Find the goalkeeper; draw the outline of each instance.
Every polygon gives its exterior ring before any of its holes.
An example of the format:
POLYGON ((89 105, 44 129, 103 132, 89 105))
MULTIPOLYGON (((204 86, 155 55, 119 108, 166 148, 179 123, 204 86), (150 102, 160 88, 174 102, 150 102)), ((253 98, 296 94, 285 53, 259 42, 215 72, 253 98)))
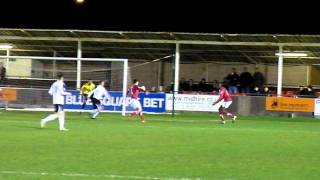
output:
POLYGON ((83 103, 81 109, 85 109, 86 104, 89 98, 88 96, 90 92, 94 90, 95 89, 95 85, 92 80, 88 80, 88 82, 84 84, 81 88, 80 93, 82 96, 83 103))

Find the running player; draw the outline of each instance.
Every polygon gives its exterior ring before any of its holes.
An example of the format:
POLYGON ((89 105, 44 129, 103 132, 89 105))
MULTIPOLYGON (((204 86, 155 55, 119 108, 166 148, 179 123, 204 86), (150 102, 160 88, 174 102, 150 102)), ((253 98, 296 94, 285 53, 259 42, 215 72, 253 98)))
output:
POLYGON ((80 93, 82 96, 83 103, 81 109, 85 109, 86 104, 89 98, 88 95, 91 91, 95 89, 95 85, 92 80, 88 80, 88 82, 84 84, 81 88, 80 93))
POLYGON ((135 112, 131 113, 131 117, 132 116, 138 115, 139 116, 142 123, 145 123, 144 114, 143 116, 142 107, 140 101, 138 100, 138 96, 140 92, 145 91, 145 87, 143 86, 139 87, 139 81, 136 79, 133 80, 133 84, 130 88, 131 100, 131 107, 135 109, 135 112))
POLYGON ((224 118, 224 115, 228 116, 232 121, 234 123, 237 117, 238 116, 236 116, 232 114, 227 111, 227 107, 228 109, 232 103, 232 99, 227 89, 220 83, 219 84, 220 89, 219 92, 219 97, 217 101, 213 103, 213 106, 217 104, 218 103, 223 100, 223 102, 221 106, 219 108, 219 116, 221 120, 221 123, 223 124, 227 123, 226 122, 224 118))
POLYGON ((64 104, 64 96, 69 95, 72 93, 66 92, 65 87, 65 85, 63 81, 64 80, 63 75, 59 74, 58 77, 57 81, 52 84, 50 89, 49 92, 53 99, 53 104, 55 109, 55 113, 50 115, 45 118, 41 120, 40 124, 41 128, 44 128, 47 122, 52 121, 58 118, 59 122, 59 130, 62 131, 68 131, 68 129, 66 129, 64 125, 65 121, 64 104))
POLYGON ((105 102, 105 100, 108 100, 110 96, 109 95, 105 87, 106 85, 106 81, 104 80, 102 80, 97 87, 97 88, 92 91, 89 95, 90 98, 92 103, 93 103, 93 109, 90 113, 91 115, 91 119, 95 119, 98 115, 103 109, 103 102, 105 102))

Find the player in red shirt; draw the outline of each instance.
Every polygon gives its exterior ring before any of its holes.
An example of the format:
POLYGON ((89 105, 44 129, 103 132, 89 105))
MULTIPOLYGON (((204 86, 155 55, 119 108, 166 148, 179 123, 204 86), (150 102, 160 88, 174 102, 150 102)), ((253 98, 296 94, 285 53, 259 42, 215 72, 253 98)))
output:
POLYGON ((131 112, 131 116, 133 116, 138 115, 140 118, 142 123, 145 123, 144 114, 143 116, 142 107, 140 101, 138 99, 139 93, 145 91, 145 87, 143 86, 139 87, 139 81, 136 79, 133 80, 133 84, 130 88, 131 100, 131 107, 133 107, 136 111, 132 113, 131 112))
POLYGON ((221 123, 223 124, 227 123, 226 122, 224 118, 224 115, 227 115, 232 121, 234 123, 237 117, 237 116, 234 115, 230 113, 226 110, 232 103, 232 99, 227 89, 220 83, 219 86, 220 87, 219 92, 219 97, 217 101, 213 103, 213 106, 217 104, 218 103, 223 100, 223 102, 221 106, 219 108, 219 116, 221 120, 221 123))

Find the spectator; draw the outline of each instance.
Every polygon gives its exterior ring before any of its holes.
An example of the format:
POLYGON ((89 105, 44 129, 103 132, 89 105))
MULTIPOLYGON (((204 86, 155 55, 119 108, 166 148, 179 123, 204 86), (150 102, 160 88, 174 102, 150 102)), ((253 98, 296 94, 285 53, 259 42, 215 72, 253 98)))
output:
POLYGON ((254 86, 253 91, 252 90, 253 95, 260 95, 261 90, 262 89, 257 86, 254 86))
POLYGON ((239 78, 241 89, 241 93, 250 93, 250 86, 251 86, 253 82, 253 78, 251 74, 251 72, 250 74, 247 70, 247 67, 244 67, 244 69, 239 78))
POLYGON ((238 89, 237 86, 239 82, 239 76, 236 72, 236 69, 234 68, 232 68, 232 73, 227 76, 228 85, 229 91, 231 94, 238 93, 238 89))
POLYGON ((269 88, 268 89, 267 85, 263 85, 265 86, 260 90, 260 94, 264 96, 270 96, 271 94, 269 88))
POLYGON ((303 86, 299 86, 299 90, 298 97, 304 97, 308 95, 307 88, 306 88, 303 86))
POLYGON ((253 76, 254 86, 256 86, 260 88, 262 87, 265 82, 265 79, 263 75, 259 70, 259 67, 256 67, 255 72, 253 76))
POLYGON ((309 85, 306 90, 308 91, 306 91, 307 97, 311 98, 315 98, 315 96, 316 98, 315 93, 312 86, 310 85, 309 85))
POLYGON ((197 89, 196 85, 194 83, 193 79, 189 79, 187 89, 186 87, 186 91, 196 91, 197 89))
POLYGON ((213 86, 212 89, 213 87, 212 91, 217 92, 219 91, 219 84, 217 80, 214 80, 212 86, 213 86))
POLYGON ((303 86, 299 86, 299 94, 302 90, 303 92, 304 87, 303 86))
POLYGON ((299 86, 299 90, 298 97, 305 98, 316 98, 316 96, 312 86, 310 85, 306 87, 302 86, 299 86))
POLYGON ((4 64, 0 62, 0 86, 2 83, 3 85, 6 77, 6 68, 2 65, 4 64))
POLYGON ((166 87, 166 91, 173 91, 173 83, 169 83, 171 84, 166 87))
POLYGON ((181 78, 180 83, 180 90, 183 91, 187 91, 188 89, 188 82, 184 79, 186 78, 181 78))
POLYGON ((208 90, 208 86, 205 78, 202 78, 199 84, 198 85, 198 90, 202 92, 207 92, 208 90))
POLYGON ((207 92, 213 92, 214 91, 214 87, 212 83, 207 83, 207 92))

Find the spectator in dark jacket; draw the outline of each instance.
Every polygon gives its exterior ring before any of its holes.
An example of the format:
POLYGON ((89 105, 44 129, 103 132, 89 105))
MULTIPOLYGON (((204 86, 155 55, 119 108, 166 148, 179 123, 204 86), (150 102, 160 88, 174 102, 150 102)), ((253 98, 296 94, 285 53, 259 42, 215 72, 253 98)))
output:
POLYGON ((234 93, 238 93, 238 89, 237 86, 239 82, 239 76, 236 72, 236 68, 232 68, 232 73, 228 75, 226 79, 227 79, 228 83, 229 92, 232 94, 234 93))
POLYGON ((308 89, 303 86, 299 86, 299 90, 298 97, 304 97, 308 94, 307 90, 308 89))
POLYGON ((219 91, 219 82, 216 80, 214 80, 212 86, 213 86, 213 90, 211 91, 219 91))
POLYGON ((311 98, 315 98, 315 96, 316 98, 315 93, 312 86, 310 84, 307 88, 307 97, 311 98))
POLYGON ((260 94, 264 96, 270 96, 271 94, 269 89, 267 85, 264 85, 264 86, 261 90, 260 94))
POLYGON ((202 92, 207 92, 208 90, 208 86, 205 78, 202 78, 199 84, 198 85, 198 90, 202 92))
POLYGON ((4 84, 5 79, 6 77, 6 69, 0 61, 0 84, 4 84))
POLYGON ((305 98, 313 98, 317 97, 315 95, 315 93, 312 86, 310 85, 306 87, 302 86, 300 86, 299 89, 300 90, 298 94, 298 97, 305 98))
POLYGON ((241 89, 241 93, 250 93, 250 86, 251 86, 253 82, 253 78, 251 74, 251 72, 250 74, 247 70, 247 67, 245 67, 243 72, 241 74, 239 78, 241 89))
POLYGON ((196 83, 195 85, 193 79, 189 79, 188 85, 186 91, 197 91, 198 89, 196 83))
POLYGON ((185 78, 181 78, 180 83, 180 91, 188 91, 188 85, 189 87, 187 80, 186 82, 185 78))
POLYGON ((260 72, 258 67, 257 66, 254 74, 253 77, 253 82, 255 87, 259 87, 260 88, 264 85, 265 81, 264 75, 260 72))

